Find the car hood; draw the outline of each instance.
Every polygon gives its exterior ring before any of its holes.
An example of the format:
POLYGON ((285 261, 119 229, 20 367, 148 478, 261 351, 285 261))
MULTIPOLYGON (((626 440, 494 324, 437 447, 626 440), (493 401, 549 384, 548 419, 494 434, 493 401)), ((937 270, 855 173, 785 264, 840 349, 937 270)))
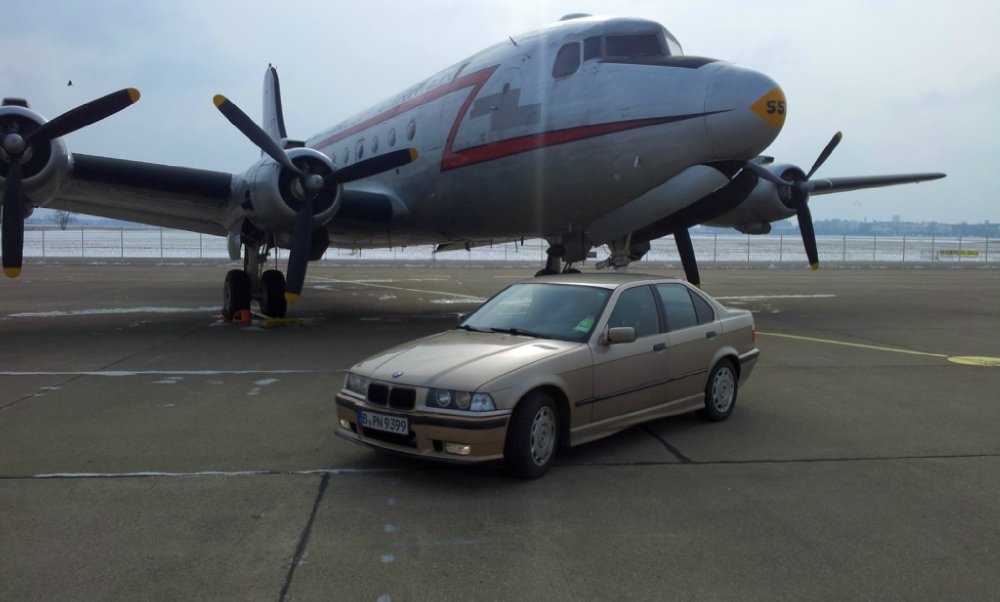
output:
POLYGON ((533 338, 496 333, 483 333, 454 330, 410 342, 372 356, 356 365, 351 371, 377 380, 413 386, 473 391, 490 381, 518 369, 579 347, 582 343, 533 338))

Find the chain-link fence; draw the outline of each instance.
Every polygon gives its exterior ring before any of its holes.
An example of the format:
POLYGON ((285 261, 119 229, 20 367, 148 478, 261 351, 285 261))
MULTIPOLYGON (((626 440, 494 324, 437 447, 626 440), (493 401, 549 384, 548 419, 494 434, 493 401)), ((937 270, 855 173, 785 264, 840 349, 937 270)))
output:
MULTIPOLYGON (((79 228, 75 229, 28 229, 25 233, 24 257, 62 259, 101 259, 228 260, 227 241, 221 237, 168 229, 124 228, 79 228)), ((817 240, 820 260, 825 263, 873 263, 878 264, 947 262, 952 263, 1000 263, 1000 238, 876 236, 818 236, 817 240)), ((547 243, 541 240, 528 240, 435 254, 433 246, 362 250, 329 249, 323 259, 329 261, 362 260, 398 261, 485 261, 515 263, 544 263, 547 243)), ((692 235, 694 249, 700 263, 803 263, 807 262, 801 239, 793 235, 750 236, 721 233, 692 235)), ((679 256, 671 237, 654 241, 644 260, 654 262, 679 262, 679 256)), ((607 250, 598 250, 597 258, 605 258, 607 250)))

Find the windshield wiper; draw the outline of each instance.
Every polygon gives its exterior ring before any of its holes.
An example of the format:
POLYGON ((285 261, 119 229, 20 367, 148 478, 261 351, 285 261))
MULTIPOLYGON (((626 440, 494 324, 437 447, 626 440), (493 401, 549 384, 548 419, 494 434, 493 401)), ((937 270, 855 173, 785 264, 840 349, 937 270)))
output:
POLYGON ((458 326, 457 325, 456 329, 461 329, 466 330, 472 332, 490 332, 488 331, 476 328, 473 327, 465 324, 463 324, 458 326))
POLYGON ((549 339, 549 336, 534 332, 517 328, 495 328, 489 328, 492 332, 508 334, 519 336, 525 336, 544 339, 549 339))

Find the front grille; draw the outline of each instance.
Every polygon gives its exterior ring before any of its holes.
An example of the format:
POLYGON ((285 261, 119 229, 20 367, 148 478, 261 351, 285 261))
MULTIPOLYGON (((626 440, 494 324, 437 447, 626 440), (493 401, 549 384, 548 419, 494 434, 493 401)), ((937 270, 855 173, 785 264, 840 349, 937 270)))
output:
POLYGON ((415 408, 416 390, 408 388, 393 388, 389 395, 389 406, 393 408, 405 410, 411 410, 415 408))
POLYGON ((367 400, 371 403, 384 406, 387 402, 389 395, 389 389, 387 386, 379 384, 371 383, 368 388, 367 400))
POLYGON ((396 409, 407 410, 411 410, 415 408, 416 392, 413 388, 392 388, 383 384, 371 383, 368 388, 367 400, 372 404, 384 406, 389 406, 396 409))

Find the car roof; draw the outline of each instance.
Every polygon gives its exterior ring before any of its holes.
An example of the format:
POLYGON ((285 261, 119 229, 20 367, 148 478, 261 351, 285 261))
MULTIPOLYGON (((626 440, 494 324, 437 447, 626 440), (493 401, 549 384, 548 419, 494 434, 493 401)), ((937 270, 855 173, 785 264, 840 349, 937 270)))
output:
POLYGON ((553 283, 586 286, 591 286, 614 289, 627 284, 642 282, 684 282, 677 278, 654 275, 633 273, 605 272, 601 273, 589 273, 565 274, 537 277, 520 282, 523 283, 553 283))

